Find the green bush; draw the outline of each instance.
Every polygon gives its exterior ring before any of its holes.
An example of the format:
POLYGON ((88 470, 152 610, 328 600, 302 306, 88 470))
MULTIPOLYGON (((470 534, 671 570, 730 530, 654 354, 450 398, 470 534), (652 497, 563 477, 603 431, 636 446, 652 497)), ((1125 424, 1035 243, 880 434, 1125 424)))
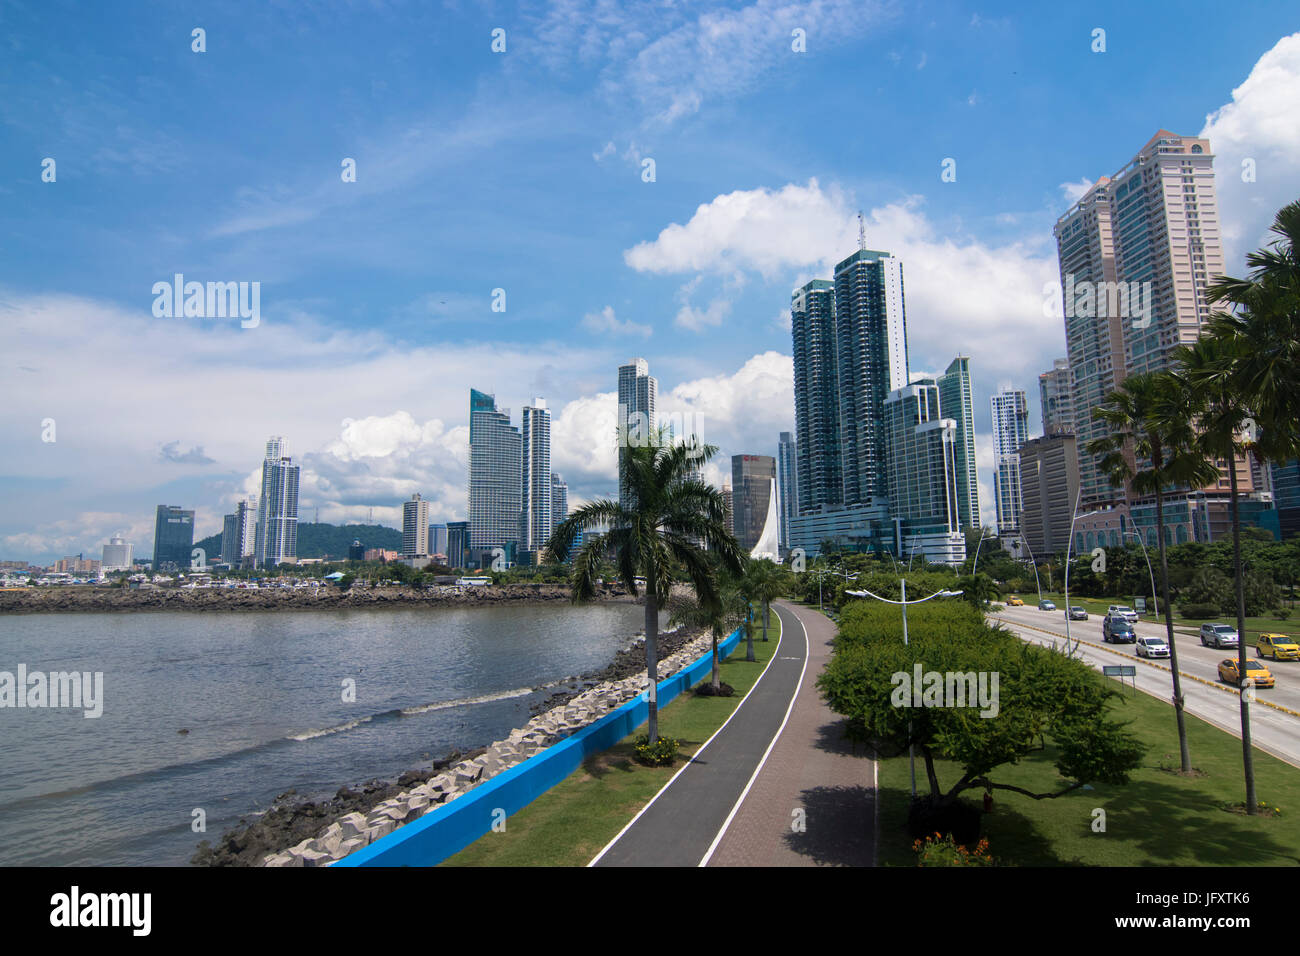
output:
POLYGON ((1179 612, 1182 617, 1195 620, 1203 620, 1218 617, 1221 611, 1217 603, 1186 603, 1179 606, 1179 612))
POLYGON ((974 867, 995 865, 994 861, 988 853, 988 841, 982 838, 972 851, 956 843, 951 835, 936 835, 914 842, 913 849, 917 854, 919 867, 974 867))
POLYGON ((1290 609, 1280 607, 1273 610, 1270 614, 1279 621, 1285 621, 1290 617, 1291 613, 1290 609))
POLYGON ((635 750, 638 761, 648 766, 670 766, 675 760, 679 745, 679 741, 673 738, 659 737, 654 745, 650 745, 648 734, 640 734, 635 741, 635 750))

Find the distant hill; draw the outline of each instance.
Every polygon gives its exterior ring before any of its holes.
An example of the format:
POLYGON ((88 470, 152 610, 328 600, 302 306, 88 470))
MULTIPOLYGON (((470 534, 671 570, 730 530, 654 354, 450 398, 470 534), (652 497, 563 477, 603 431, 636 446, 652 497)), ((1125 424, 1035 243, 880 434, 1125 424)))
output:
MULTIPOLYGON (((328 556, 333 559, 346 560, 349 546, 357 539, 367 548, 381 548, 400 552, 402 545, 402 535, 400 531, 386 526, 353 524, 338 526, 326 523, 313 523, 299 522, 298 527, 298 558, 320 558, 328 556)), ((204 549, 210 563, 219 560, 222 534, 216 534, 195 542, 194 547, 204 549)))

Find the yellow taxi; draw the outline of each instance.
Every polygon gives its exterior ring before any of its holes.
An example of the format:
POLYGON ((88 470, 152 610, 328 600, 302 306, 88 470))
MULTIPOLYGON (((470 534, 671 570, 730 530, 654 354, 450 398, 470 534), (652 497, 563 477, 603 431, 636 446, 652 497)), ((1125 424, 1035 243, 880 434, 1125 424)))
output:
POLYGON ((1218 673, 1221 680, 1238 687, 1242 686, 1244 676, 1253 679, 1255 687, 1273 687, 1275 683, 1274 678, 1266 665, 1258 661, 1247 661, 1245 674, 1241 675, 1238 671, 1238 661, 1234 658, 1229 658, 1221 661, 1218 667, 1218 673))
POLYGON ((1023 600, 1016 596, 1010 596, 1007 602, 1008 606, 1023 607, 1024 605, 1023 600))
POLYGON ((1300 660, 1300 646, 1295 639, 1287 635, 1274 633, 1262 633, 1258 635, 1256 646, 1256 657, 1269 658, 1279 661, 1290 660, 1300 660))

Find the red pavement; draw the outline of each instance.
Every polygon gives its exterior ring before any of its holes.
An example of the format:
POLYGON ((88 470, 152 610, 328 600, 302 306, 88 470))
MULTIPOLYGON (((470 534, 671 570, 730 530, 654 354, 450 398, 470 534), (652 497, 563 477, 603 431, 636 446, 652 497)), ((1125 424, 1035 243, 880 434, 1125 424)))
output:
POLYGON ((816 681, 831 656, 835 624, 817 610, 782 602, 772 605, 781 618, 783 639, 802 636, 801 625, 807 630, 809 658, 789 719, 709 861, 709 866, 873 866, 875 847, 875 811, 874 762, 861 753, 855 755, 843 732, 843 719, 828 709, 817 690, 816 681))

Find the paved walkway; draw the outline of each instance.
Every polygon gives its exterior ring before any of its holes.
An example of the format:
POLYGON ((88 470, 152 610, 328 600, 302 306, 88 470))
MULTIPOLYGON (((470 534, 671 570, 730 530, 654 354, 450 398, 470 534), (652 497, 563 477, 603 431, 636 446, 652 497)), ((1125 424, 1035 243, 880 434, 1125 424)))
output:
POLYGON ((781 603, 778 607, 784 635, 801 635, 806 629, 809 661, 788 722, 707 864, 711 866, 874 866, 875 816, 874 761, 854 753, 843 735, 843 719, 829 710, 817 690, 816 681, 831 656, 835 624, 815 609, 781 603))
MULTIPOLYGON (((803 671, 807 649, 804 632, 788 613, 773 606, 773 612, 781 614, 782 634, 775 658, 732 717, 619 836, 606 847, 594 866, 698 866, 733 810, 786 717, 803 671)), ((730 658, 743 660, 744 640, 730 658)))

